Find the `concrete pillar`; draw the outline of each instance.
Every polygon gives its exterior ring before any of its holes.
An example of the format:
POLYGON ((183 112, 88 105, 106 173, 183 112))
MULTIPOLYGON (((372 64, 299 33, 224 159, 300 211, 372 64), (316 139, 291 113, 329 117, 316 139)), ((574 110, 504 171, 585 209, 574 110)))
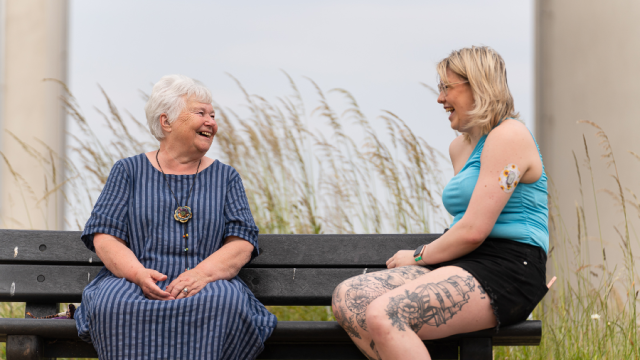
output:
MULTIPOLYGON (((602 159, 601 155, 606 153, 595 136, 596 129, 586 124, 575 124, 579 120, 589 120, 598 124, 606 133, 609 139, 626 199, 632 201, 626 204, 632 244, 636 255, 640 255, 638 247, 640 232, 639 209, 634 209, 632 192, 640 196, 640 161, 628 151, 640 154, 640 11, 640 2, 633 0, 537 0, 536 7, 536 122, 537 137, 544 159, 547 173, 554 182, 559 208, 552 211, 561 215, 561 222, 556 219, 556 226, 562 228, 574 248, 578 245, 578 220, 576 204, 582 205, 579 179, 572 151, 574 151, 580 166, 588 238, 584 238, 584 230, 579 231, 583 241, 589 241, 589 254, 582 253, 584 265, 596 265, 603 262, 598 223, 590 173, 585 165, 586 153, 583 138, 584 133, 593 167, 594 180, 602 237, 607 257, 608 271, 617 266, 619 272, 624 270, 620 234, 625 235, 624 217, 620 202, 614 198, 619 192, 618 184, 611 175, 615 173, 615 168, 606 164, 612 158, 602 159)), ((578 262, 573 251, 569 250, 555 258, 559 261, 569 262, 569 269, 576 270, 578 262)), ((601 275, 601 269, 593 267, 582 269, 601 275)), ((558 252, 560 236, 551 240, 558 252)))
POLYGON ((63 181, 64 171, 55 154, 64 156, 65 149, 66 117, 60 99, 62 92, 58 83, 42 81, 47 77, 67 81, 68 0, 4 0, 3 21, 2 81, 2 152, 10 165, 0 157, 2 175, 0 183, 1 195, 0 221, 3 228, 49 229, 61 229, 63 225, 63 200, 60 191, 51 191, 63 181), (20 141, 16 140, 10 133, 14 134, 20 141))

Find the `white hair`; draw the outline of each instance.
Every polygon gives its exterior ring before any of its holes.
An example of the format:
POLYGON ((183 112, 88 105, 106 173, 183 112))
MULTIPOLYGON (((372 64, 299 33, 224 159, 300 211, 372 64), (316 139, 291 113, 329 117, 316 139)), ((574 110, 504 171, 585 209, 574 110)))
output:
POLYGON ((150 96, 145 106, 145 111, 149 128, 153 136, 160 140, 164 138, 161 125, 159 119, 163 113, 167 115, 169 123, 175 121, 187 105, 187 100, 192 98, 197 101, 203 103, 212 103, 212 96, 209 90, 199 81, 195 80, 183 75, 168 75, 163 77, 154 85, 150 96))

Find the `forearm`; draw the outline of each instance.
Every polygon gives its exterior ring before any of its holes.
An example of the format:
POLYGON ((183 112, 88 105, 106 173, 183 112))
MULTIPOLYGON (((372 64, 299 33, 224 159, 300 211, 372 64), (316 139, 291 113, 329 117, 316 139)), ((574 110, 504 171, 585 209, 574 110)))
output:
POLYGON ((423 252, 423 260, 425 264, 436 264, 456 259, 471 252, 480 246, 490 231, 476 227, 462 219, 442 236, 426 246, 423 252))
POLYGON ((139 261, 133 252, 126 246, 124 241, 111 235, 99 233, 94 235, 94 245, 98 256, 102 261, 107 269, 113 273, 117 277, 126 279, 131 282, 136 283, 136 274, 145 267, 139 261))
POLYGON ((253 249, 253 245, 244 239, 234 236, 226 239, 224 245, 218 250, 212 254, 193 269, 199 271, 207 277, 207 282, 210 282, 223 279, 229 280, 235 277, 243 266, 250 260, 253 249))

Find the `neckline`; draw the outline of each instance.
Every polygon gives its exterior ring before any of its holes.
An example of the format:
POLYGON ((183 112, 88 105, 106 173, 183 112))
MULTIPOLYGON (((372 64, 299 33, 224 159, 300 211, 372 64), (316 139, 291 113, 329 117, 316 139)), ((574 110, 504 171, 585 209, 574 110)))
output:
POLYGON ((471 160, 478 150, 479 147, 481 143, 484 144, 484 142, 488 134, 485 134, 479 139, 471 154, 470 154, 463 167, 454 177, 457 176, 463 172, 468 166, 471 160))
MULTIPOLYGON (((143 156, 147 163, 149 167, 150 167, 155 171, 161 174, 163 174, 163 172, 162 172, 153 166, 153 165, 149 159, 146 155, 146 153, 142 153, 141 156, 143 156)), ((218 159, 214 159, 213 163, 212 163, 208 166, 200 170, 198 173, 201 174, 218 163, 218 159)), ((176 177, 187 176, 194 176, 197 174, 167 174, 165 173, 166 176, 172 176, 176 177)))

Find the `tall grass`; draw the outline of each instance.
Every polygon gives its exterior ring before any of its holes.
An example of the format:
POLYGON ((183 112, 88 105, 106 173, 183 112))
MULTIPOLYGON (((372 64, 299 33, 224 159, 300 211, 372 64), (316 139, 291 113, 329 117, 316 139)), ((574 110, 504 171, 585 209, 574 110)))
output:
MULTIPOLYGON (((384 133, 378 133, 353 96, 343 88, 325 92, 310 79, 303 80, 313 89, 315 100, 309 112, 296 82, 284 73, 293 93, 272 101, 250 93, 236 80, 245 100, 244 106, 233 109, 214 104, 219 129, 212 155, 237 169, 242 177, 254 217, 262 233, 425 233, 442 231, 450 219, 439 204, 443 183, 442 167, 447 161, 392 112, 383 110, 375 123, 384 123, 384 133)), ((495 349, 495 358, 524 359, 618 359, 639 358, 636 272, 628 222, 630 208, 640 214, 640 200, 623 186, 607 136, 596 123, 585 122, 597 130, 605 160, 604 165, 592 160, 585 140, 584 155, 574 155, 581 197, 576 204, 577 238, 567 230, 574 220, 561 217, 553 184, 549 195, 551 245, 548 264, 560 278, 532 316, 543 321, 543 339, 540 347, 504 347, 495 349), (608 192, 619 201, 624 226, 617 229, 625 263, 615 266, 607 262, 605 242, 602 231, 612 225, 599 222, 587 225, 586 214, 608 211, 598 207, 597 188, 592 173, 607 165, 618 187, 608 192), (590 251, 593 241, 600 250, 603 260, 592 264, 590 251), (582 167, 577 159, 583 157, 585 161, 582 167)), ((21 185, 23 198, 30 196, 46 201, 55 194, 62 197, 67 204, 67 229, 81 229, 100 190, 104 184, 113 164, 117 159, 156 149, 159 145, 142 123, 128 113, 126 119, 103 90, 107 111, 98 111, 100 121, 89 121, 68 90, 63 100, 75 128, 68 157, 37 149, 15 138, 39 165, 46 168, 51 179, 55 179, 55 172, 64 167, 67 179, 60 183, 49 182, 45 190, 32 189, 26 179, 14 174, 15 181, 21 185), (96 130, 96 122, 103 127, 96 130)), ((280 320, 333 320, 330 307, 269 307, 280 320)), ((0 316, 22 317, 24 310, 19 304, 0 304, 0 316)), ((6 167, 11 165, 5 156, 6 167)))
POLYGON ((550 215, 549 228, 552 245, 547 266, 553 269, 559 279, 539 306, 534 310, 533 317, 543 321, 543 335, 540 347, 501 348, 495 353, 495 358, 516 359, 640 359, 640 348, 638 332, 638 294, 636 283, 638 272, 634 259, 630 233, 629 206, 640 216, 640 203, 635 195, 623 186, 609 138, 600 126, 590 121, 578 121, 596 129, 596 136, 599 140, 604 164, 595 164, 590 154, 586 139, 583 134, 584 150, 584 165, 580 166, 577 155, 573 154, 577 173, 580 198, 576 202, 576 215, 577 233, 573 235, 568 229, 567 220, 561 217, 554 186, 551 181, 549 201, 550 215), (604 189, 606 193, 615 199, 620 208, 620 226, 601 223, 600 215, 604 210, 598 206, 598 192, 594 176, 594 168, 599 171, 604 165, 617 185, 614 190, 604 189), (607 248, 604 243, 618 244, 623 256, 622 263, 614 264, 607 260, 607 248), (613 226, 620 239, 603 239, 603 228, 613 226), (590 251, 594 247, 599 249, 599 260, 594 263, 590 251), (589 212, 596 217, 597 223, 588 224, 587 219, 589 212))

